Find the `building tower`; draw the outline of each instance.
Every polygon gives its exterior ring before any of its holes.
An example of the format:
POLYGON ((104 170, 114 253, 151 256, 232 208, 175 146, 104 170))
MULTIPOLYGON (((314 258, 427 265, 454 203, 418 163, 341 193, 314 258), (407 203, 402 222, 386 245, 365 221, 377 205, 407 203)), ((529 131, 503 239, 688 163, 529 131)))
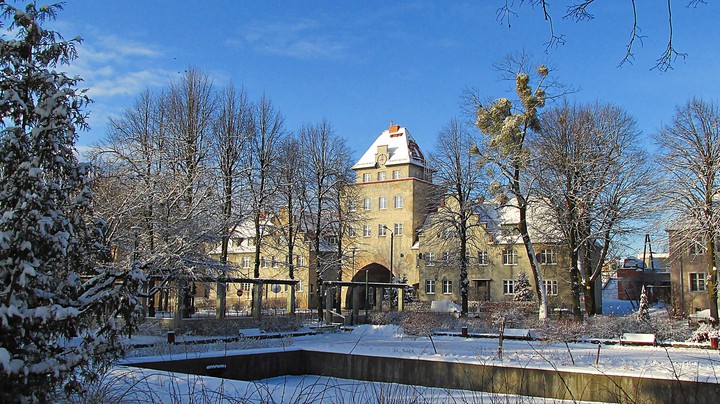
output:
POLYGON ((417 232, 423 224, 428 212, 428 197, 432 182, 432 171, 428 166, 425 157, 407 129, 391 123, 390 128, 382 132, 352 168, 356 174, 356 181, 352 186, 352 194, 357 203, 353 205, 360 217, 349 243, 355 248, 353 267, 346 272, 353 273, 351 280, 361 282, 367 279, 372 282, 390 282, 393 277, 407 279, 407 283, 417 288, 419 280, 416 265, 417 232))

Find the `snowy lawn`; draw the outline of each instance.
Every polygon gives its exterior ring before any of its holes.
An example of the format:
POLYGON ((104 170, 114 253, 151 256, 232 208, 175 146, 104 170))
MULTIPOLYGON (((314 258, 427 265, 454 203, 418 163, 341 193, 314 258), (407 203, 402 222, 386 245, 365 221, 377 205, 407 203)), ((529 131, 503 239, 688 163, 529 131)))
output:
MULTIPOLYGON (((387 325, 383 326, 362 325, 349 332, 339 332, 279 339, 242 341, 204 346, 162 344, 154 348, 137 350, 122 363, 130 366, 135 362, 231 355, 272 350, 297 349, 376 356, 474 363, 529 368, 549 369, 617 375, 624 375, 720 383, 720 351, 702 349, 707 344, 698 344, 698 348, 670 348, 642 346, 601 345, 598 358, 598 345, 591 343, 552 343, 540 341, 504 340, 502 361, 497 358, 497 338, 465 338, 453 336, 415 337, 406 335, 400 327, 387 325)), ((527 398, 501 396, 494 394, 375 383, 309 376, 301 377, 283 377, 254 382, 217 379, 211 377, 177 374, 119 366, 108 375, 113 391, 122 392, 129 383, 133 383, 132 394, 147 395, 133 399, 149 402, 165 401, 190 402, 232 402, 241 398, 243 402, 370 402, 378 400, 378 394, 386 397, 390 394, 401 402, 413 401, 428 402, 527 402, 527 398)))

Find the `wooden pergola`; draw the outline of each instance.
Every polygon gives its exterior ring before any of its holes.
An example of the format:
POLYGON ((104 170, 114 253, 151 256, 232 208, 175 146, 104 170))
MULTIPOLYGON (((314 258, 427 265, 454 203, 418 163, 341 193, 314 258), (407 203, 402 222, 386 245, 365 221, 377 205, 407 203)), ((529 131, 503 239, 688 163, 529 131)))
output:
MULTIPOLYGON (((296 308, 295 293, 295 286, 301 281, 294 279, 260 278, 234 277, 229 277, 223 276, 219 277, 205 276, 199 276, 185 279, 188 282, 210 282, 221 283, 225 285, 237 283, 247 283, 253 285, 252 308, 252 316, 259 320, 262 318, 262 298, 264 285, 287 285, 291 286, 288 294, 287 313, 294 316, 296 308)), ((177 306, 174 316, 175 327, 178 327, 182 318, 181 311, 177 306)), ((156 275, 150 278, 163 279, 167 281, 177 281, 177 279, 166 279, 165 277, 156 275)), ((178 302, 182 299, 177 295, 178 302)))
MULTIPOLYGON (((408 285, 404 283, 363 282, 331 281, 324 281, 323 286, 325 290, 325 316, 324 321, 328 324, 332 322, 332 312, 334 289, 339 287, 341 292, 343 287, 352 288, 352 319, 358 318, 361 304, 360 299, 363 294, 367 297, 369 288, 374 289, 375 303, 375 307, 382 307, 384 289, 397 289, 397 311, 403 311, 404 290, 408 285)), ((369 304, 366 300, 365 305, 369 304)))

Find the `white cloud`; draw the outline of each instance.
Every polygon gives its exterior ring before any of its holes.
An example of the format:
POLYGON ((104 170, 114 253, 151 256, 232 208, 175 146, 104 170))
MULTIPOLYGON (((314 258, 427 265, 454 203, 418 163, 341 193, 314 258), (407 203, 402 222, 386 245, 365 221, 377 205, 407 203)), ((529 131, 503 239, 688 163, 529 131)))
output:
POLYGON ((84 85, 89 88, 89 95, 93 98, 123 96, 136 94, 148 87, 160 86, 165 83, 172 72, 158 66, 166 55, 162 50, 133 40, 120 38, 114 35, 108 36, 97 35, 78 47, 78 59, 73 62, 69 69, 70 74, 76 74, 84 79, 84 85))
POLYGON ((251 25, 244 28, 244 34, 239 38, 228 39, 225 43, 231 46, 248 46, 254 50, 260 52, 300 59, 323 58, 335 58, 344 56, 349 45, 338 36, 333 36, 318 32, 326 28, 314 20, 304 19, 294 23, 281 22, 257 24, 251 25))

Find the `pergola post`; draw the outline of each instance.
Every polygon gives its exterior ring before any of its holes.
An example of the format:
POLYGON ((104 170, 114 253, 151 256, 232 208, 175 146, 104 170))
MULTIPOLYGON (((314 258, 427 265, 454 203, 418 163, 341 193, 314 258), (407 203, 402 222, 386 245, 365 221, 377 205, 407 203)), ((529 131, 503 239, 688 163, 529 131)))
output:
POLYGON ((263 282, 259 282, 254 284, 253 285, 253 308, 252 313, 253 317, 257 320, 261 320, 262 316, 262 302, 263 286, 263 282))
POLYGON ((382 306, 384 294, 384 288, 382 287, 374 287, 375 297, 375 310, 383 311, 383 308, 382 306))
POLYGON ((289 285, 290 289, 287 298, 287 314, 294 315, 295 315, 296 303, 295 286, 296 285, 293 284, 289 285))
POLYGON ((332 313, 334 293, 334 288, 330 287, 325 287, 325 324, 332 324, 332 313))
POLYGON ((404 296, 404 288, 400 287, 398 288, 397 289, 397 310, 398 312, 402 312, 403 310, 404 296))
POLYGON ((361 295, 362 291, 361 286, 357 285, 353 287, 352 310, 352 314, 353 324, 358 317, 361 303, 361 295))
POLYGON ((216 284, 216 318, 220 319, 225 318, 226 314, 227 300, 226 302, 227 283, 218 281, 216 284))

